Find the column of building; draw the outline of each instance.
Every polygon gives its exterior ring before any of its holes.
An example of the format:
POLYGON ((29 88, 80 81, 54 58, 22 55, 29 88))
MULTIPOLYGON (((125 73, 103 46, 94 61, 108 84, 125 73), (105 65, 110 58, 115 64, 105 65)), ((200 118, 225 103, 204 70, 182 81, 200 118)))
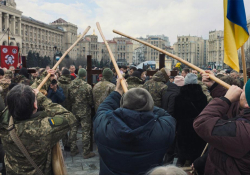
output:
POLYGON ((6 31, 9 27, 9 14, 4 14, 5 28, 6 31))
POLYGON ((33 49, 34 47, 33 52, 37 53, 35 52, 37 52, 36 48, 35 35, 35 28, 36 27, 32 26, 32 33, 31 38, 32 36, 33 49))
POLYGON ((18 26, 18 35, 21 36, 22 35, 21 32, 21 18, 20 16, 17 20, 18 26))
POLYGON ((0 32, 2 32, 2 25, 3 27, 2 22, 2 12, 0 12, 0 32))
POLYGON ((30 27, 31 26, 27 25, 27 31, 28 45, 28 52, 31 51, 32 51, 30 40, 30 36, 31 38, 30 33, 30 27))

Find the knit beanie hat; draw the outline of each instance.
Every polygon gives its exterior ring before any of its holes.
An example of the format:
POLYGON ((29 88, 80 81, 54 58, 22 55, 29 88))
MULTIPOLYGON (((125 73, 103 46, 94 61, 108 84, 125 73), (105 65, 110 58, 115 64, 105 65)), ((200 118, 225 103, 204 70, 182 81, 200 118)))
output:
POLYGON ((103 78, 108 81, 111 81, 113 77, 113 73, 111 69, 109 68, 105 68, 102 73, 103 78))
POLYGON ((85 69, 84 68, 80 68, 78 72, 79 79, 80 78, 86 77, 87 73, 85 69))
POLYGON ((4 72, 3 69, 0 69, 0 75, 3 76, 4 76, 4 72))
POLYGON ((178 86, 184 86, 184 77, 182 76, 175 76, 174 83, 178 86))
POLYGON ((141 79, 141 72, 139 71, 134 71, 132 75, 130 75, 138 78, 141 79))
POLYGON ((70 75, 70 71, 68 69, 64 68, 62 71, 62 75, 65 76, 66 75, 70 75))
POLYGON ((146 89, 140 88, 132 88, 125 93, 121 99, 120 103, 120 107, 122 108, 126 108, 131 110, 140 111, 152 111, 154 107, 154 103, 153 99, 151 95, 146 89))
POLYGON ((192 73, 188 73, 185 78, 184 83, 185 85, 190 84, 197 84, 197 75, 192 73))
POLYGON ((169 80, 169 76, 167 75, 166 68, 162 68, 160 71, 162 72, 165 78, 166 82, 170 81, 169 80))
POLYGON ((245 87, 245 94, 248 105, 250 106, 250 79, 249 79, 246 84, 245 87))

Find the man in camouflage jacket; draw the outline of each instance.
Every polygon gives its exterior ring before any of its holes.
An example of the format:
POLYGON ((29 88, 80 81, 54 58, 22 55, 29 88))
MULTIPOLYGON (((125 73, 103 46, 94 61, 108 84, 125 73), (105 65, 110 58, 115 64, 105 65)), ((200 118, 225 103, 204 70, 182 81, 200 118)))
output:
POLYGON ((15 76, 12 80, 12 83, 19 84, 31 85, 32 82, 29 80, 29 76, 28 72, 26 68, 22 68, 19 73, 19 74, 15 76))
POLYGON ((132 74, 126 81, 128 85, 128 90, 132 88, 139 88, 143 86, 143 80, 141 80, 141 72, 137 71, 134 71, 132 74))
POLYGON ((2 115, 0 119, 0 134, 5 152, 5 160, 6 170, 8 175, 34 175, 37 173, 35 169, 13 141, 9 134, 8 128, 10 115, 14 120, 15 131, 18 136, 32 158, 44 175, 52 175, 52 148, 70 129, 76 123, 76 119, 74 115, 58 104, 54 103, 37 90, 33 90, 28 86, 21 84, 19 84, 12 89, 8 94, 7 99, 8 109, 2 115), (46 110, 44 111, 37 112, 38 104, 40 104, 46 110))
POLYGON ((156 106, 162 108, 162 97, 165 91, 167 91, 168 86, 167 88, 166 81, 167 83, 169 78, 165 69, 165 68, 163 68, 157 72, 153 77, 152 79, 146 82, 143 86, 151 95, 154 101, 155 105, 156 106))
MULTIPOLYGON (((47 75, 48 73, 49 72, 45 71, 40 75, 40 78, 35 80, 31 86, 33 88, 35 88, 40 85, 40 84, 47 75)), ((48 90, 51 83, 51 80, 50 77, 42 87, 43 90, 47 91, 48 90)), ((53 72, 55 72, 54 69, 53 72)))
MULTIPOLYGON (((78 72, 78 77, 74 80, 73 80, 71 85, 69 88, 68 96, 70 101, 71 107, 73 113, 80 122, 82 129, 83 152, 83 158, 86 159, 95 156, 94 152, 90 152, 90 142, 91 136, 90 138, 91 125, 92 121, 91 120, 91 108, 93 105, 93 100, 92 87, 86 82, 83 80, 86 78, 86 74, 87 74, 85 69, 81 68, 78 72)), ((77 127, 73 127, 71 131, 70 132, 69 140, 71 144, 70 148, 71 152, 71 156, 76 156, 79 152, 78 148, 76 144, 77 136, 77 127)))
MULTIPOLYGON (((9 90, 9 86, 11 83, 11 79, 7 76, 6 76, 4 72, 4 76, 1 80, 0 78, 0 86, 2 87, 2 91, 0 92, 1 96, 5 102, 5 99, 9 90)), ((3 72, 2 68, 1 71, 3 72)))
MULTIPOLYGON (((62 70, 62 75, 58 80, 58 86, 62 88, 63 89, 63 93, 66 98, 61 104, 63 107, 70 111, 71 111, 70 107, 71 107, 69 98, 68 93, 69 88, 71 84, 71 78, 69 70, 65 68, 65 69, 62 70)), ((64 145, 64 149, 65 151, 69 151, 70 149, 70 144, 68 140, 68 133, 64 136, 66 137, 62 139, 63 145, 64 145)))
POLYGON ((96 84, 93 89, 93 98, 95 106, 95 110, 96 112, 99 106, 106 98, 113 90, 114 92, 115 86, 111 81, 113 77, 113 73, 111 69, 107 68, 105 68, 102 73, 103 77, 101 81, 96 84))
POLYGON ((58 80, 58 86, 62 88, 63 90, 64 95, 66 98, 61 104, 63 107, 70 111, 71 111, 70 106, 71 106, 70 103, 68 96, 68 91, 71 84, 71 78, 69 70, 65 68, 64 70, 63 68, 62 75, 58 80))

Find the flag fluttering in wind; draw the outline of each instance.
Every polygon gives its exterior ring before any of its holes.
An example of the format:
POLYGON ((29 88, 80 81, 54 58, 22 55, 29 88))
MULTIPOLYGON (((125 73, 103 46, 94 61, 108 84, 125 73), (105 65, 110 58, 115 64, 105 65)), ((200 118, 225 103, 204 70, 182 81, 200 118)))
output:
POLYGON ((247 27, 247 23, 244 4, 243 0, 224 0, 224 63, 231 67, 233 69, 239 72, 239 60, 237 50, 248 40, 249 36, 249 32, 247 27))

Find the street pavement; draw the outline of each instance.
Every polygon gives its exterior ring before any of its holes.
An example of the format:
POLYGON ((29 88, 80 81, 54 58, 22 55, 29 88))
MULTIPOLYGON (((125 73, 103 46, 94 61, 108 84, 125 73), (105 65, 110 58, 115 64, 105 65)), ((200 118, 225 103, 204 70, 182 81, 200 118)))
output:
POLYGON ((73 157, 70 156, 70 152, 63 151, 64 159, 67 169, 68 175, 99 175, 99 168, 100 170, 99 161, 99 156, 96 147, 94 143, 94 149, 93 149, 96 155, 95 157, 87 159, 83 159, 83 154, 82 156, 83 151, 82 150, 82 138, 81 129, 78 129, 77 140, 78 138, 77 143, 79 150, 80 153, 77 155, 73 157))
MULTIPOLYGON (((82 152, 83 154, 82 147, 82 137, 81 130, 80 128, 78 129, 77 140, 78 138, 77 143, 79 150, 80 153, 77 155, 73 157, 70 156, 70 152, 63 151, 64 159, 67 169, 68 175, 99 175, 100 166, 99 165, 99 154, 98 154, 96 145, 94 143, 94 149, 93 147, 94 152, 96 155, 95 157, 88 159, 83 159, 82 152)), ((177 159, 175 157, 173 165, 176 165, 177 159)))

